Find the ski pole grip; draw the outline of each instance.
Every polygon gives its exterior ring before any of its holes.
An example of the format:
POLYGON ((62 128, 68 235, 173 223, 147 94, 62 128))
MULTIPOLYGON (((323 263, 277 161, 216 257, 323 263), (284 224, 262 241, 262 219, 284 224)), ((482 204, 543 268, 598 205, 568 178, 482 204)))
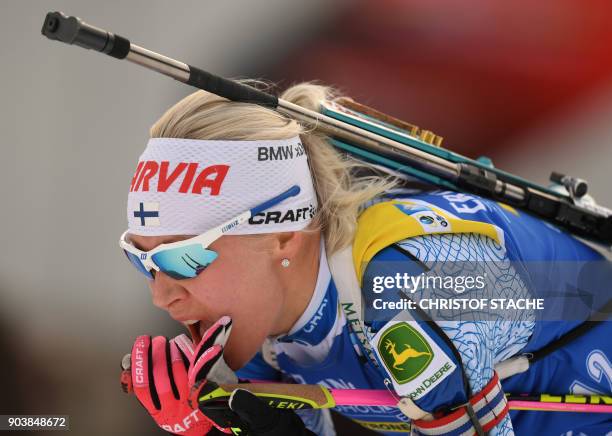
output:
POLYGON ((194 86, 230 100, 240 102, 253 103, 266 106, 272 108, 278 107, 278 99, 276 96, 269 94, 247 85, 209 73, 196 67, 189 65, 190 75, 187 84, 194 86))
POLYGON ((41 31, 42 34, 50 39, 55 40, 69 44, 74 44, 89 49, 105 53, 115 58, 122 59, 126 57, 130 50, 130 41, 120 36, 88 24, 79 18, 72 16, 67 16, 61 12, 49 12, 46 16, 41 31))
POLYGON ((282 408, 282 402, 294 402, 304 405, 295 408, 309 407, 312 408, 327 408, 335 406, 335 402, 329 391, 324 387, 320 385, 308 385, 277 383, 242 383, 238 384, 219 385, 224 390, 230 393, 236 389, 244 389, 267 401, 269 405, 282 408))

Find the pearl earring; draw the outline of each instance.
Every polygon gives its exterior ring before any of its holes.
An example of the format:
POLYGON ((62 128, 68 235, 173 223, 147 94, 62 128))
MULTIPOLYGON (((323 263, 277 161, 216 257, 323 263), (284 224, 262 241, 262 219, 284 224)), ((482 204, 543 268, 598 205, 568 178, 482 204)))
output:
POLYGON ((283 259, 282 259, 281 263, 282 267, 286 268, 289 267, 290 263, 290 260, 286 258, 285 258, 283 259))

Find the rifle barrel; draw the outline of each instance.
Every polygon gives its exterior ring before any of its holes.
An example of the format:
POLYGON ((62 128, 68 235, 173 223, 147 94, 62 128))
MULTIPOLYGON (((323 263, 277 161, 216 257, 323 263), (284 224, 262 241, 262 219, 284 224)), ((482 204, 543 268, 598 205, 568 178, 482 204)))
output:
POLYGON ((221 77, 131 43, 128 39, 86 23, 82 19, 57 12, 49 12, 43 24, 42 34, 51 39, 98 51, 119 59, 124 59, 168 76, 174 79, 233 101, 248 102, 272 108, 332 138, 354 145, 358 148, 392 160, 403 166, 409 166, 438 177, 452 186, 524 209, 556 224, 563 226, 578 235, 593 239, 608 246, 612 243, 612 211, 595 204, 580 203, 570 196, 554 192, 493 168, 485 168, 480 164, 465 162, 458 163, 354 125, 280 99, 275 96, 242 83, 221 77))

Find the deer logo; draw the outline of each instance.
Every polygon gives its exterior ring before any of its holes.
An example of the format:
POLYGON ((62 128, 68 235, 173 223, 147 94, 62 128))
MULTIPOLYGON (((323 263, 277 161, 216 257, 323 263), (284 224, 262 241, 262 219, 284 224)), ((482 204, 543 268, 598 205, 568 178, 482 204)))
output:
POLYGON ((382 332, 378 341, 377 350, 388 371, 398 384, 406 383, 414 379, 426 369, 434 359, 434 352, 425 336, 418 330, 407 322, 396 322, 382 332))
POLYGON ((426 351, 418 351, 414 349, 411 345, 407 344, 402 344, 406 347, 401 353, 397 353, 396 348, 396 344, 389 339, 387 339, 384 345, 386 350, 392 355, 393 359, 393 368, 400 370, 405 370, 397 365, 403 365, 408 359, 426 355, 427 356, 431 356, 431 353, 426 351))

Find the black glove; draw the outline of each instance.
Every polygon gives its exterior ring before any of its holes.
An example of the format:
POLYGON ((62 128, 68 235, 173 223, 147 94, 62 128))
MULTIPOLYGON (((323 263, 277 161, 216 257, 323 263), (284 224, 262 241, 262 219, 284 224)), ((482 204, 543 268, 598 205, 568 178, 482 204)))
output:
POLYGON ((234 430, 236 434, 243 436, 285 436, 289 435, 302 436, 311 436, 315 434, 306 428, 299 416, 291 410, 272 408, 247 390, 241 389, 235 389, 232 394, 229 401, 229 409, 222 410, 217 407, 210 408, 205 405, 200 405, 200 410, 208 417, 214 421, 221 427, 240 428, 239 432, 234 430))

